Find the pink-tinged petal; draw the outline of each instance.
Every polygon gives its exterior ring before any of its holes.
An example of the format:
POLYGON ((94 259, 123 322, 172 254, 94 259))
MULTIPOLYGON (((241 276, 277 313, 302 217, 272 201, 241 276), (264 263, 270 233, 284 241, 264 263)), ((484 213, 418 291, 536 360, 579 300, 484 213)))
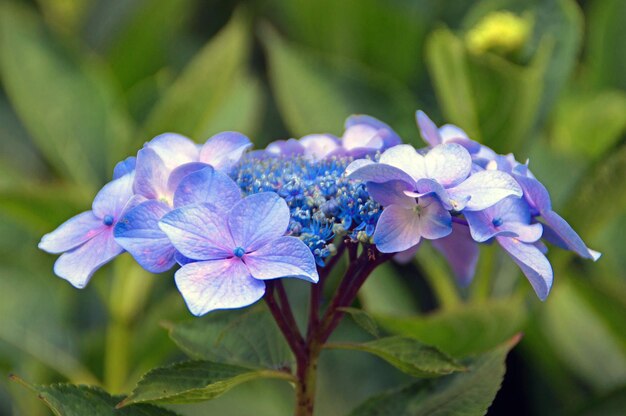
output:
POLYGON ((515 178, 520 185, 523 191, 523 196, 530 206, 538 212, 548 211, 552 209, 551 200, 548 192, 544 185, 537 180, 536 179, 520 175, 514 175, 515 178))
POLYGON ((184 136, 173 133, 165 133, 154 138, 149 142, 145 144, 144 148, 152 149, 159 157, 168 171, 171 171, 177 167, 186 163, 194 162, 198 161, 199 150, 196 143, 184 136))
POLYGON ((499 244, 506 250, 528 279, 537 295, 542 301, 546 299, 553 283, 553 273, 551 265, 547 259, 538 248, 531 244, 524 243, 514 238, 500 236, 496 238, 499 244))
POLYGON ((384 209, 377 223, 375 231, 373 235, 373 240, 378 250, 384 253, 396 253, 404 251, 414 246, 419 243, 421 238, 420 229, 420 217, 417 213, 414 207, 410 208, 395 205, 391 205, 384 209))
POLYGON ((95 271, 118 255, 122 253, 124 249, 115 242, 112 233, 111 227, 88 241, 82 245, 61 255, 55 263, 54 268, 55 274, 71 283, 75 288, 84 288, 95 271))
POLYGON ((169 191, 167 184, 171 170, 166 167, 163 161, 153 149, 149 148, 143 148, 138 152, 135 173, 135 178, 133 188, 135 193, 143 196, 148 199, 159 199, 163 198, 168 199, 169 191))
POLYGON ((345 128, 347 129, 355 125, 368 125, 378 130, 378 134, 382 139, 386 148, 391 147, 402 143, 401 139, 391 127, 385 123, 373 117, 366 115, 352 115, 346 119, 345 128))
POLYGON ((435 147, 429 151, 425 158, 426 169, 428 177, 434 179, 439 183, 445 187, 451 187, 460 183, 468 177, 471 171, 472 161, 470 154, 463 146, 453 143, 447 143, 435 147))
POLYGON ((428 177, 426 166, 425 158, 420 154, 410 145, 399 145, 388 149, 382 154, 379 160, 379 164, 389 165, 402 171, 409 175, 413 180, 417 180, 428 177))
POLYGON ((125 175, 106 184, 97 194, 92 204, 92 209, 95 216, 103 219, 107 216, 111 216, 117 219, 122 212, 133 195, 133 188, 134 174, 125 175))
POLYGON ((358 124, 350 126, 346 129, 342 137, 342 147, 348 150, 351 150, 360 148, 381 149, 384 144, 382 137, 378 133, 379 129, 369 125, 363 124, 358 124))
POLYGON ((210 137, 200 150, 200 161, 212 165, 216 170, 228 171, 240 160, 244 152, 252 146, 249 138, 242 134, 237 132, 223 132, 210 137))
POLYGON ((285 236, 277 239, 268 244, 261 247, 257 250, 244 255, 243 260, 251 274, 254 278, 263 280, 290 277, 298 278, 312 282, 317 283, 319 279, 314 256, 306 244, 296 237, 285 236))
POLYGON ((445 237, 438 239, 432 241, 432 245, 445 257, 458 281, 463 286, 467 286, 472 280, 475 274, 479 256, 479 246, 471 237, 468 226, 452 223, 452 233, 445 237))
POLYGON ((284 235, 289 225, 290 215, 287 203, 274 192, 264 192, 251 195, 238 202, 230 211, 228 219, 228 226, 236 246, 242 247, 247 252, 256 250, 268 243, 284 235))
POLYGON ((455 201, 460 209, 464 209, 470 211, 477 211, 485 209, 497 203, 508 196, 512 196, 522 197, 522 191, 518 183, 514 180, 512 176, 506 173, 498 171, 481 171, 472 175, 458 186, 447 190, 451 200, 455 201), (467 200, 466 204, 461 203, 463 200, 467 200))
POLYGON ((402 181, 408 184, 412 187, 415 185, 414 179, 407 173, 395 167, 380 163, 369 163, 359 162, 364 159, 359 159, 347 167, 352 171, 348 176, 349 179, 360 180, 366 182, 382 183, 390 181, 402 181), (357 164, 357 169, 353 170, 353 164, 357 164))
POLYGON ((171 210, 168 205, 156 200, 149 200, 131 209, 119 220, 114 229, 114 236, 117 243, 130 253, 140 266, 152 273, 161 273, 168 270, 176 263, 174 257, 176 250, 165 233, 159 227, 159 220, 171 210))
POLYGON ((438 128, 432 120, 422 111, 418 110, 416 113, 416 118, 419 130, 422 137, 426 143, 433 147, 438 145, 442 143, 438 128))
POLYGON ((408 207, 414 207, 416 204, 415 197, 408 196, 404 193, 410 189, 410 185, 402 181, 391 181, 383 183, 367 182, 367 190, 370 196, 377 202, 383 206, 398 205, 408 207))
POLYGON ((204 163, 198 162, 193 162, 184 164, 174 169, 170 174, 167 183, 168 194, 173 198, 175 192, 182 180, 192 173, 211 166, 204 163))
POLYGON ((420 220, 420 232, 421 236, 427 239, 438 239, 449 235, 452 231, 452 223, 451 216, 447 209, 444 208, 437 198, 430 197, 424 197, 419 200, 418 205, 420 220))
POLYGON ((84 243, 109 228, 103 222, 103 220, 95 216, 92 211, 87 211, 73 217, 62 224, 55 230, 43 236, 38 245, 40 249, 50 253, 61 253, 72 249, 84 243))
POLYGON ((302 137, 299 141, 305 150, 305 154, 313 157, 313 159, 319 160, 328 156, 341 147, 337 137, 327 134, 312 134, 302 137))
POLYGON ((542 213, 542 217, 545 222, 544 235, 547 241, 560 247, 573 251, 583 258, 587 258, 595 261, 599 259, 602 254, 587 247, 581 238, 565 220, 554 211, 549 210, 542 213))
POLYGON ((287 140, 277 140, 271 143, 266 147, 265 152, 272 155, 291 156, 295 156, 304 154, 305 150, 304 146, 297 140, 293 139, 289 139, 287 140))
POLYGON ((214 169, 209 165, 203 169, 192 173, 186 176, 180 183, 174 195, 174 206, 178 208, 187 205, 202 203, 209 203, 221 210, 227 211, 241 199, 241 191, 238 185, 227 175, 214 169))
POLYGON ((127 174, 134 172, 136 163, 136 157, 131 156, 116 164, 113 173, 113 179, 119 178, 127 174))
POLYGON ((197 260, 211 260, 227 258, 233 256, 232 252, 236 247, 229 232, 225 213, 208 204, 198 204, 178 208, 165 215, 159 223, 159 227, 168 237, 176 249, 186 257, 197 260))
POLYGON ((265 294, 265 283, 250 276, 249 271, 239 258, 222 260, 205 261, 186 264, 176 272, 175 277, 176 284, 192 314, 199 316, 203 315, 213 310, 239 308, 250 305, 260 299, 265 294))

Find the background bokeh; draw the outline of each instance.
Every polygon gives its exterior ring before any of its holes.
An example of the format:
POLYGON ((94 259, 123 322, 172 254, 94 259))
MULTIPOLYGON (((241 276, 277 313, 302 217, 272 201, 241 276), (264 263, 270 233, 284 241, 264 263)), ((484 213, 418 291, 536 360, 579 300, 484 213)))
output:
MULTIPOLYGON (((388 122, 406 141, 421 146, 413 111, 423 109, 439 123, 452 122, 464 128, 472 137, 503 153, 514 152, 518 160, 530 159, 530 167, 551 192, 555 206, 593 248, 604 253, 599 262, 580 261, 565 251, 550 250, 556 278, 552 294, 544 304, 536 300, 515 265, 492 247, 484 247, 476 280, 467 288, 457 288, 441 259, 426 246, 412 265, 381 267, 364 289, 359 303, 372 313, 435 314, 446 326, 452 343, 523 331, 525 337, 509 357, 507 375, 489 415, 625 415, 626 407, 626 2, 622 0, 484 0, 480 1, 436 0, 56 0, 0 1, 0 415, 48 415, 34 393, 8 379, 9 372, 37 384, 64 381, 102 385, 114 393, 125 393, 148 368, 183 357, 160 324, 190 318, 169 274, 153 276, 134 268, 126 255, 97 273, 87 289, 79 291, 52 274, 53 257, 37 250, 38 239, 74 214, 88 209, 95 193, 110 178, 115 162, 134 153, 149 139, 164 131, 180 132, 200 142, 222 130, 241 130, 260 148, 272 140, 319 132, 341 133, 346 116, 364 112, 388 122)), ((407 379, 377 360, 351 352, 329 352, 322 363, 318 414, 343 415, 371 393, 394 387, 407 379)), ((246 384, 208 404, 175 407, 183 415, 289 415, 293 400, 289 386, 266 381, 246 384)), ((305 308, 305 284, 294 282, 287 287, 301 309, 305 308)), ((365 337, 353 323, 342 325, 338 337, 365 337)))

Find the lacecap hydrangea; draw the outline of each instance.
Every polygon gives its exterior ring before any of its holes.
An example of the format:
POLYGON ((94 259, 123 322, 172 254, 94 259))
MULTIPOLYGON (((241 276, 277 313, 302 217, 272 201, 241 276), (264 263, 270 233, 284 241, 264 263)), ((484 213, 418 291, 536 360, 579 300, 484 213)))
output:
POLYGON ((262 150, 252 150, 250 139, 239 133, 223 131, 200 145, 181 135, 169 133, 153 138, 136 155, 117 164, 112 180, 95 197, 91 210, 77 215, 43 237, 38 247, 50 253, 63 253, 55 263, 54 272, 78 288, 84 287, 96 270, 126 250, 144 269, 157 274, 179 266, 174 279, 192 314, 201 315, 216 309, 237 308, 252 304, 264 295, 267 279, 298 278, 314 284, 341 242, 361 243, 381 253, 392 253, 401 262, 411 258, 425 239, 444 255, 462 285, 472 281, 479 253, 478 244, 496 241, 522 270, 540 299, 546 299, 553 281, 553 270, 545 255, 547 248, 543 240, 595 261, 601 254, 589 249, 569 224, 552 209, 549 193, 524 163, 517 162, 512 155, 501 155, 471 139, 462 129, 452 125, 436 126, 423 112, 417 111, 417 124, 427 147, 419 149, 404 143, 389 125, 366 115, 348 117, 342 137, 317 133, 297 139, 275 141, 262 150))

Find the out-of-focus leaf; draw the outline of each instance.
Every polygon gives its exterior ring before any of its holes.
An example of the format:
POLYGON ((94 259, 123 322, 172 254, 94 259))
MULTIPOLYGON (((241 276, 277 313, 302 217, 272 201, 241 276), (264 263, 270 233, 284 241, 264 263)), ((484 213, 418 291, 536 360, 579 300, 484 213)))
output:
POLYGON ((619 141, 626 130, 626 94, 616 90, 587 94, 573 94, 561 102, 558 108, 552 134, 553 143, 560 152, 571 152, 592 161, 603 155, 608 150, 619 141))
POLYGON ((349 314, 354 321, 362 328, 366 331, 373 336, 377 338, 379 337, 379 329, 373 317, 368 313, 361 309, 349 307, 346 307, 338 309, 342 312, 349 314))
POLYGON ((117 416, 176 416, 177 414, 171 411, 149 404, 141 404, 120 409, 115 408, 116 404, 123 398, 119 396, 112 396, 100 388, 82 385, 60 384, 55 384, 47 386, 30 386, 15 377, 12 377, 37 393, 39 399, 45 403, 55 415, 62 416, 117 416))
POLYGON ((586 63, 589 67, 590 78, 597 87, 626 89, 626 54, 620 52, 626 42, 626 28, 624 24, 624 16, 626 16, 626 3, 621 0, 602 0, 589 3, 587 56, 586 63))
POLYGON ((285 123, 294 135, 301 136, 315 132, 327 132, 341 135, 344 119, 353 113, 364 113, 384 120, 407 139, 416 136, 413 114, 418 105, 406 87, 391 79, 366 69, 354 62, 343 59, 326 57, 308 53, 284 41, 267 25, 263 31, 262 39, 268 53, 270 79, 272 88, 285 123))
POLYGON ((433 346, 454 357, 461 357, 490 350, 510 337, 521 329, 526 318, 526 311, 521 298, 504 299, 492 300, 486 303, 466 304, 453 309, 437 312, 427 316, 401 317, 375 315, 377 322, 384 328, 394 334, 411 337, 433 346))
POLYGON ((18 115, 42 152, 55 169, 76 182, 93 186, 102 183, 102 179, 110 176, 111 167, 126 152, 131 130, 127 116, 120 108, 115 87, 97 61, 78 57, 58 43, 26 7, 5 1, 0 7, 0 71, 6 92, 18 115))
POLYGON ((447 121, 461 127, 472 137, 476 140, 480 140, 481 136, 477 106, 473 89, 469 76, 469 66, 463 42, 447 29, 441 27, 432 33, 426 43, 426 62, 433 80, 439 103, 447 121))
POLYGON ((272 370, 261 370, 207 361, 189 361, 151 370, 140 380, 131 394, 121 402, 119 406, 126 406, 137 403, 189 403, 208 400, 215 398, 241 383, 261 378, 272 378, 289 380, 293 378, 291 374, 272 370))
POLYGON ((373 315, 400 315, 409 316, 418 312, 418 305, 408 286, 394 271, 391 265, 388 263, 377 267, 359 291, 359 298, 364 310, 373 315))
POLYGON ((574 372, 598 391, 608 391, 621 385, 626 382, 626 352, 621 348, 618 341, 600 317, 579 294, 576 289, 565 281, 561 281, 557 286, 551 296, 546 303, 543 322, 544 334, 562 359, 569 367, 574 372))
POLYGON ((424 37, 438 10, 437 3, 431 0, 412 1, 358 0, 294 0, 286 2, 276 0, 271 2, 272 18, 278 13, 280 22, 293 40, 323 52, 356 60, 407 83, 418 78, 423 68, 421 64, 424 37))
POLYGON ((250 367, 273 368, 279 369, 289 365, 293 359, 290 350, 270 313, 263 307, 258 307, 239 312, 233 311, 217 312, 210 314, 205 317, 174 325, 169 330, 170 336, 179 347, 193 358, 222 362, 250 367))
POLYGON ((207 135, 215 133, 228 123, 231 130, 239 129, 239 125, 248 125, 251 115, 257 113, 258 90, 247 74, 247 65, 250 46, 250 37, 247 19, 240 13, 236 13, 227 26, 220 31, 190 62, 179 77, 167 91, 148 117, 146 128, 151 136, 167 131, 179 132, 195 139, 206 139, 207 135), (231 109, 236 105, 241 106, 240 113, 231 109), (226 115, 230 118, 227 122, 218 118, 226 115), (241 83, 245 84, 246 90, 244 91, 241 83))
POLYGON ((142 0, 134 7, 130 16, 123 20, 124 24, 123 28, 115 32, 116 36, 108 47, 107 56, 112 68, 123 86, 127 88, 133 85, 138 81, 154 73, 166 63, 167 54, 175 39, 174 34, 188 23, 189 17, 195 4, 194 0, 179 0, 175 1, 163 0, 142 0))
POLYGON ((575 413, 575 416, 622 416, 626 407, 626 385, 613 391, 606 395, 596 398, 586 405, 579 411, 575 413))
POLYGON ((465 370, 465 367, 461 365, 447 355, 433 347, 424 344, 412 338, 395 336, 380 339, 364 343, 329 343, 324 348, 341 349, 352 351, 363 351, 377 356, 386 361, 399 370, 414 377, 435 377, 465 370))
POLYGON ((519 336, 490 352, 481 355, 468 363, 469 371, 465 373, 459 373, 431 380, 418 382, 398 390, 386 393, 368 400, 349 414, 352 416, 366 416, 385 415, 408 416, 481 416, 485 414, 500 387, 505 371, 505 360, 508 353, 518 342, 519 336))
POLYGON ((59 31, 74 32, 80 27, 80 23, 92 1, 93 0, 36 0, 40 7, 46 20, 59 31))

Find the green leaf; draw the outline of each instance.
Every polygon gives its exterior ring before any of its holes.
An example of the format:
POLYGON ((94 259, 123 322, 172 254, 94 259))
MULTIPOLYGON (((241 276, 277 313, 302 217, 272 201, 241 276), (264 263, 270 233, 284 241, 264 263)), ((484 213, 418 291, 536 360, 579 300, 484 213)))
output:
POLYGON ((562 280, 546 304, 542 324, 545 336, 559 354, 559 358, 568 365, 573 372, 590 384, 598 391, 606 392, 621 385, 626 383, 626 352, 622 349, 619 341, 601 317, 572 285, 562 280))
POLYGON ((394 336, 380 339, 364 343, 330 343, 324 346, 330 349, 341 349, 353 351, 363 351, 377 356, 386 361, 401 371, 414 377, 435 377, 465 370, 465 367, 461 365, 447 355, 441 352, 435 348, 424 344, 412 338, 394 336))
POLYGON ((305 51, 281 39, 271 28, 266 26, 262 34, 262 39, 267 51, 271 86, 279 108, 287 126, 294 135, 301 136, 315 132, 327 132, 341 135, 344 119, 354 113, 365 113, 384 120, 403 136, 405 132, 407 137, 416 136, 413 113, 417 105, 409 90, 402 84, 365 68, 354 62, 337 57, 319 56, 305 51))
POLYGON ((130 395, 120 403, 119 407, 127 406, 131 404, 148 402, 153 403, 189 403, 210 400, 217 397, 241 383, 261 378, 272 378, 288 380, 292 380, 293 376, 289 373, 277 371, 252 369, 235 365, 205 361, 189 361, 155 369, 144 375, 130 395))
POLYGON ((38 394, 38 398, 44 402, 56 416, 62 416, 177 416, 174 412, 149 404, 141 404, 117 410, 116 406, 123 397, 117 396, 112 396, 100 388, 82 385, 56 384, 45 386, 31 386, 13 375, 12 379, 24 385, 38 394))
POLYGON ((461 357, 490 350, 520 330, 526 318, 526 311, 521 297, 516 298, 493 300, 486 303, 466 304, 453 309, 446 310, 423 317, 419 316, 413 317, 380 316, 375 314, 376 321, 384 328, 394 334, 411 337, 433 346, 454 357, 461 357))
POLYGON ((349 314, 354 321, 362 328, 370 334, 377 338, 379 337, 379 329, 373 317, 362 309, 348 307, 340 308, 339 309, 341 312, 349 314))
POLYGON ((145 128, 152 136, 168 131, 175 131, 189 136, 195 139, 205 139, 225 126, 225 122, 218 118, 228 111, 230 129, 239 129, 239 124, 249 124, 250 113, 255 113, 258 109, 258 93, 248 75, 246 66, 250 49, 250 37, 247 20, 241 13, 236 13, 228 24, 197 53, 178 78, 164 94, 148 117, 145 128), (234 105, 242 106, 244 111, 238 112, 231 110, 234 105), (241 90, 245 85, 246 91, 241 90))
POLYGON ((459 373, 431 380, 421 381, 398 390, 386 393, 368 400, 349 414, 352 416, 380 416, 384 415, 407 416, 481 416, 485 414, 500 387, 505 371, 505 360, 509 350, 517 344, 519 336, 492 351, 478 357, 468 363, 469 371, 464 373, 459 373))
POLYGON ((0 71, 7 94, 18 115, 44 155, 57 171, 78 183, 94 186, 101 184, 102 180, 110 175, 113 164, 126 153, 132 129, 126 113, 120 108, 116 88, 97 61, 78 56, 64 47, 43 26, 28 8, 4 1, 0 7, 0 71))
POLYGON ((290 365, 293 360, 291 352, 274 320, 265 307, 257 307, 238 312, 232 311, 216 312, 201 318, 196 318, 188 322, 172 325, 169 329, 170 338, 184 351, 193 358, 261 368, 282 368, 290 365))

